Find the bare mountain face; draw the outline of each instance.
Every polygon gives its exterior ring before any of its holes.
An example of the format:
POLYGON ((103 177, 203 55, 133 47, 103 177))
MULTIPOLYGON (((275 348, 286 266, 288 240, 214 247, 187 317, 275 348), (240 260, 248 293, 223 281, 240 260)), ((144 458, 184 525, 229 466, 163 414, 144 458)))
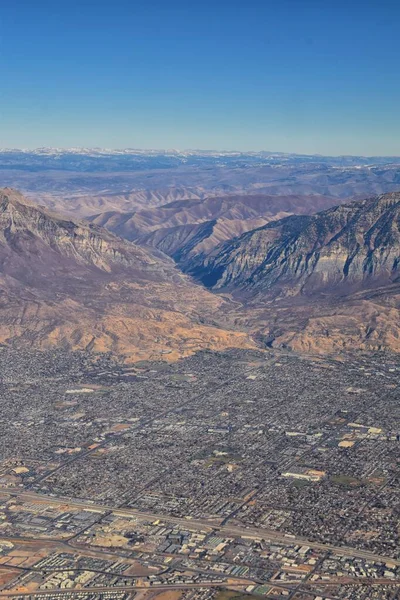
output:
POLYGON ((335 207, 312 216, 293 216, 273 222, 217 247, 204 259, 194 258, 186 269, 210 289, 228 291, 247 302, 248 315, 238 319, 261 331, 270 344, 281 344, 300 349, 328 349, 346 347, 389 347, 400 351, 400 193, 392 193, 371 199, 335 207))
POLYGON ((236 195, 176 201, 160 207, 143 208, 133 212, 123 213, 116 211, 107 212, 88 218, 92 222, 103 226, 120 236, 134 241, 143 246, 150 246, 158 249, 171 257, 183 267, 190 258, 199 254, 205 255, 221 242, 235 238, 245 232, 263 225, 273 220, 292 214, 310 214, 337 203, 336 199, 316 195, 304 196, 293 195, 285 196, 251 195, 251 196, 236 195))
POLYGON ((233 242, 217 247, 196 270, 197 275, 208 287, 244 289, 252 293, 271 291, 274 295, 293 295, 321 292, 342 292, 344 288, 376 287, 379 283, 389 284, 398 280, 400 273, 400 194, 387 194, 377 198, 338 206, 311 216, 292 216, 273 222, 245 234, 233 242))
POLYGON ((187 355, 200 348, 219 349, 234 346, 250 346, 251 343, 245 334, 225 330, 209 319, 209 315, 217 315, 224 301, 193 283, 175 268, 167 258, 149 253, 136 245, 121 239, 95 225, 69 220, 35 206, 14 190, 4 189, 0 194, 0 342, 17 345, 33 344, 39 347, 48 347, 55 344, 71 348, 88 348, 97 351, 113 351, 134 358, 159 357, 164 354, 171 358, 187 355))

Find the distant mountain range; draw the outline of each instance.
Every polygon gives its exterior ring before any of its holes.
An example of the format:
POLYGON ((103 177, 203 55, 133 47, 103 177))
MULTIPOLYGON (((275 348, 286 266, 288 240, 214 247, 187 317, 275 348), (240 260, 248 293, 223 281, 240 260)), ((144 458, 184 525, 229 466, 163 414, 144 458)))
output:
POLYGON ((239 195, 318 195, 335 198, 340 201, 346 199, 356 199, 398 190, 400 183, 400 157, 374 157, 348 156, 330 157, 264 152, 224 152, 185 150, 149 151, 145 150, 65 149, 42 148, 35 150, 0 150, 0 186, 17 188, 36 201, 46 206, 77 217, 91 215, 109 210, 132 211, 141 206, 160 206, 176 200, 239 195))
POLYGON ((133 164, 136 160, 143 163, 143 159, 167 160, 169 159, 184 163, 191 162, 195 164, 200 161, 204 164, 212 164, 216 162, 232 162, 239 161, 244 163, 256 161, 268 164, 275 163, 316 163, 340 166, 400 164, 400 156, 354 156, 350 155, 328 156, 316 154, 312 155, 269 151, 243 151, 180 149, 139 149, 131 148, 119 149, 97 148, 65 148, 44 147, 33 149, 0 148, 0 156, 3 161, 43 160, 43 164, 51 164, 51 160, 65 160, 65 167, 75 157, 93 158, 93 160, 106 159, 114 160, 118 157, 122 160, 130 159, 133 164))

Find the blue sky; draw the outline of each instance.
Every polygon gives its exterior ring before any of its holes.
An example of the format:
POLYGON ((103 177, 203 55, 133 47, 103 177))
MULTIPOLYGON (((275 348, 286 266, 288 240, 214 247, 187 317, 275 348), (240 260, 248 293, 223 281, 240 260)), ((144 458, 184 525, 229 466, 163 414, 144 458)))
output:
POLYGON ((246 149, 332 154, 400 154, 400 46, 399 37, 400 3, 396 0, 239 0, 140 0, 16 0, 2 3, 0 10, 0 147, 85 146, 160 148, 246 149))

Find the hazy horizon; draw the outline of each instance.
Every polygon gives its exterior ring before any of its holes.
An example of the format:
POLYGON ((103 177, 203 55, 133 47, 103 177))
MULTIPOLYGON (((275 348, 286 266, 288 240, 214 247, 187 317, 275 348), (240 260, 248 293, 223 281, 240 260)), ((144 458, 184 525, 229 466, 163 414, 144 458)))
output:
POLYGON ((400 158, 400 154, 363 154, 356 154, 346 153, 332 154, 296 152, 288 150, 269 150, 264 148, 260 149, 251 148, 247 149, 234 148, 230 149, 224 148, 192 148, 188 147, 182 148, 164 147, 166 148, 146 147, 135 147, 131 146, 123 147, 90 146, 90 145, 75 146, 50 146, 12 147, 0 146, 0 152, 37 152, 43 150, 51 150, 64 152, 97 151, 114 153, 119 152, 133 153, 137 152, 142 153, 180 153, 219 154, 255 154, 304 156, 330 158, 350 157, 371 158, 400 158))

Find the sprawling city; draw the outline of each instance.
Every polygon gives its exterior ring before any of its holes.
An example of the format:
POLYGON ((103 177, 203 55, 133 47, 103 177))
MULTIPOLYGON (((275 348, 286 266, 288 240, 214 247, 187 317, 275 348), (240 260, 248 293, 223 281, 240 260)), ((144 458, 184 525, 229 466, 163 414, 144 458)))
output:
POLYGON ((399 528, 400 493, 398 468, 400 453, 398 385, 400 361, 396 353, 348 354, 330 358, 277 351, 205 351, 173 364, 146 361, 126 366, 109 355, 93 356, 87 353, 16 351, 3 348, 0 354, 1 368, 0 567, 1 597, 14 598, 165 598, 234 598, 241 594, 299 599, 332 598, 397 598, 400 577, 399 528))

